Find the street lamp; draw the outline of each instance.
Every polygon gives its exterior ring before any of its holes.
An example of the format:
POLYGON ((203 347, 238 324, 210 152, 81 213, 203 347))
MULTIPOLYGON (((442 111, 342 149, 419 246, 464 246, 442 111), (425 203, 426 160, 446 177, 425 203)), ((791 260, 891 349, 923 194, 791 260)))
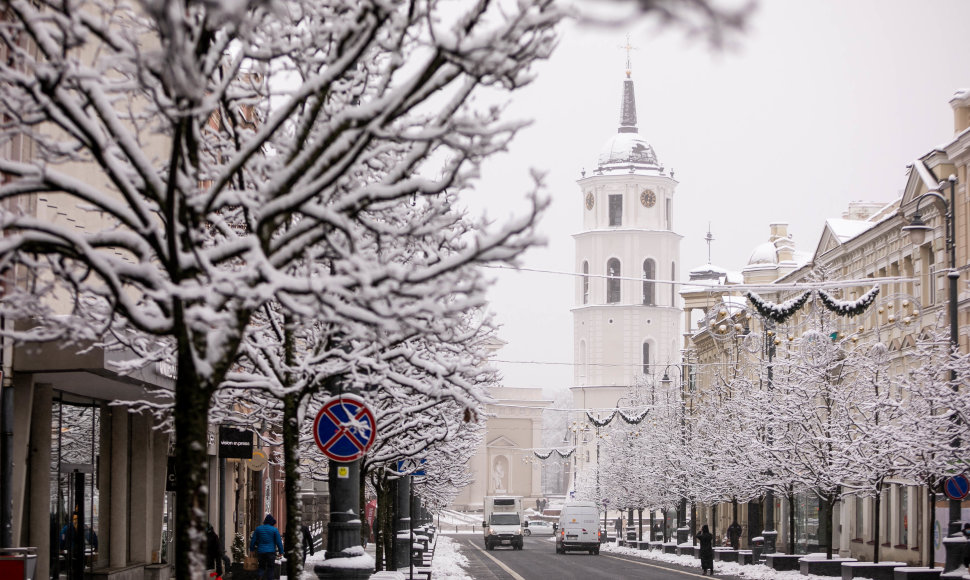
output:
MULTIPOLYGON (((958 347, 958 295, 957 284, 959 277, 956 264, 954 211, 955 205, 955 186, 957 179, 955 175, 950 175, 946 182, 940 182, 937 189, 926 192, 917 199, 915 211, 909 225, 902 228, 915 246, 923 245, 927 234, 934 229, 923 221, 920 206, 924 200, 929 200, 937 204, 943 211, 945 227, 945 245, 948 256, 948 310, 950 330, 950 343, 954 353, 958 347), (950 198, 949 202, 942 192, 948 182, 950 198)), ((944 572, 948 572, 962 565, 965 543, 944 542, 946 557, 944 572)), ((948 513, 949 519, 948 536, 960 535, 961 501, 950 499, 948 513)), ((950 382, 954 391, 958 388, 956 384, 956 369, 950 368, 950 382)), ((954 441, 952 445, 957 446, 959 441, 954 441)))
MULTIPOLYGON (((681 373, 681 381, 680 385, 681 393, 681 411, 680 415, 681 437, 682 445, 686 448, 688 442, 686 422, 686 395, 684 387, 685 383, 683 375, 685 366, 676 364, 667 364, 664 369, 662 379, 660 380, 665 392, 669 392, 669 389, 673 381, 668 374, 668 370, 671 366, 677 368, 681 373)), ((678 507, 678 518, 677 541, 678 545, 686 542, 690 529, 686 526, 687 516, 687 499, 686 495, 682 495, 678 507)))

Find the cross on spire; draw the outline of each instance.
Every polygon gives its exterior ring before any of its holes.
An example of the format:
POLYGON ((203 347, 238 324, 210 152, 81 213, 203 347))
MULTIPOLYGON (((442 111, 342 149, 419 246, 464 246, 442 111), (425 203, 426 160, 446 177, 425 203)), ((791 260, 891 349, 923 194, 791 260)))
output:
POLYGON ((631 62, 631 51, 636 50, 636 47, 633 47, 630 42, 630 36, 631 35, 627 34, 626 39, 626 44, 620 47, 621 49, 625 49, 627 54, 626 57, 626 77, 630 79, 632 67, 631 62))
POLYGON ((707 243, 708 249, 708 264, 711 264, 711 245, 715 238, 713 236, 710 228, 711 224, 709 221, 708 231, 705 237, 707 243))

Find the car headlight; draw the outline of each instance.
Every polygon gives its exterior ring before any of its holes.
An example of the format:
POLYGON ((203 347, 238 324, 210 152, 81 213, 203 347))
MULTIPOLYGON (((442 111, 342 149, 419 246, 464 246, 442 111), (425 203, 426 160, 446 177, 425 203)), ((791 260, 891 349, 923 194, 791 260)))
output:
POLYGON ((522 532, 523 534, 522 528, 518 528, 516 534, 518 535, 522 535, 522 532))

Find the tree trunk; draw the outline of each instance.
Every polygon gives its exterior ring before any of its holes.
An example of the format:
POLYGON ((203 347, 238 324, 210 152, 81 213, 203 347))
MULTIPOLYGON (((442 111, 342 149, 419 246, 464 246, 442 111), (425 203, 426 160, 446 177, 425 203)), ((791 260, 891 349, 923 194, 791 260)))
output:
POLYGON ((718 540, 717 523, 717 503, 712 503, 711 508, 711 522, 710 526, 711 532, 714 537, 714 545, 719 545, 718 540))
MULTIPOLYGON (((175 514, 175 578, 180 579, 196 578, 202 575, 204 561, 201 539, 206 537, 201 515, 207 512, 207 448, 209 396, 209 386, 196 374, 190 349, 179 345, 174 410, 175 441, 174 448, 176 469, 175 514)), ((179 337, 180 342, 187 340, 183 335, 179 337)))
POLYGON ((788 547, 788 554, 795 554, 795 545, 796 541, 795 526, 796 519, 795 514, 795 494, 793 490, 789 490, 787 494, 788 508, 788 518, 789 522, 788 529, 789 538, 788 547))
POLYGON ((283 397, 283 420, 282 431, 284 462, 284 488, 286 507, 286 521, 284 541, 287 561, 286 569, 288 578, 301 578, 303 565, 303 543, 301 529, 302 523, 302 502, 300 496, 300 481, 299 464, 300 460, 299 445, 299 428, 298 419, 299 399, 297 394, 288 394, 283 397))
POLYGON ((369 540, 370 532, 370 525, 367 521, 366 512, 367 501, 366 492, 366 482, 367 468, 364 461, 360 461, 359 491, 359 512, 361 521, 360 534, 360 538, 361 546, 366 546, 369 540))
POLYGON ((926 565, 931 568, 935 567, 935 557, 933 549, 934 543, 935 511, 936 494, 933 479, 928 477, 926 482, 928 494, 928 506, 926 512, 926 533, 926 557, 927 561, 926 565))
POLYGON ((880 559, 880 552, 881 544, 880 539, 881 513, 881 500, 883 483, 880 480, 876 485, 876 494, 874 500, 873 527, 873 563, 879 563, 880 559))
POLYGON ((831 560, 833 551, 832 539, 834 507, 835 498, 829 494, 825 498, 820 500, 820 522, 824 536, 824 541, 826 548, 826 558, 831 560))

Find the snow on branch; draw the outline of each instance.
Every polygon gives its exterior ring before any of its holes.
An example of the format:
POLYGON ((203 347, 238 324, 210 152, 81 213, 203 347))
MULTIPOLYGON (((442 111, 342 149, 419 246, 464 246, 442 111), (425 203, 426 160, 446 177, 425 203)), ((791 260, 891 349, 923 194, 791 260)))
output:
POLYGON ((818 290, 818 296, 825 307, 829 310, 841 316, 856 316, 861 314, 873 304, 879 293, 879 286, 874 286, 861 297, 854 301, 847 301, 837 300, 825 291, 821 289, 818 290))
POLYGON ((568 458, 574 454, 576 450, 575 446, 568 451, 569 452, 564 452, 559 449, 555 449, 556 453, 563 459, 568 458))
POLYGON ((778 323, 783 323, 796 313, 801 308, 802 308, 812 294, 810 290, 804 292, 801 296, 789 300, 781 304, 776 304, 765 300, 755 293, 750 291, 746 292, 746 296, 758 312, 764 317, 772 320, 778 323))

